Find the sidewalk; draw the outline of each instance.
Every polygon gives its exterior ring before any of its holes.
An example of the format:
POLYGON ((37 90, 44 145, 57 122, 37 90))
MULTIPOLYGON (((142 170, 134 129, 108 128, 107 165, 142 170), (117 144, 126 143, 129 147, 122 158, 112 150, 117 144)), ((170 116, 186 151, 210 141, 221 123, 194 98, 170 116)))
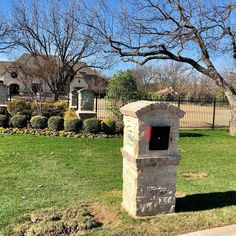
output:
POLYGON ((227 226, 221 227, 219 227, 211 229, 199 231, 185 234, 179 235, 180 236, 236 236, 236 224, 227 226))

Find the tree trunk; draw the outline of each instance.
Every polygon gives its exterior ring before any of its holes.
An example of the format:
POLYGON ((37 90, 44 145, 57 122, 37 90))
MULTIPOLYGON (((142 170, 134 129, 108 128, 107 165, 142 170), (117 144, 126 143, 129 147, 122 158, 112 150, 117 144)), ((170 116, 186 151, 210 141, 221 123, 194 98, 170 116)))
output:
POLYGON ((58 93, 54 93, 53 92, 52 97, 54 101, 58 101, 59 98, 59 94, 58 93))
POLYGON ((229 131, 230 129, 230 133, 232 136, 236 136, 236 101, 235 103, 231 105, 231 113, 230 126, 229 131))

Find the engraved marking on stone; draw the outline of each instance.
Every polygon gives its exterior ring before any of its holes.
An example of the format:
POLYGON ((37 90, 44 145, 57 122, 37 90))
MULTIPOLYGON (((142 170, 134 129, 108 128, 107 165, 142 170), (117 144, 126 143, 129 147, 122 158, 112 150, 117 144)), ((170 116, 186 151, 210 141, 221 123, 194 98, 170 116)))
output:
POLYGON ((158 188, 159 192, 159 195, 162 196, 166 195, 166 194, 168 190, 167 188, 158 188))
POLYGON ((149 192, 152 191, 157 190, 159 189, 155 186, 148 186, 147 188, 149 192))
POLYGON ((143 195, 144 193, 144 189, 145 188, 141 187, 139 188, 137 193, 139 194, 137 195, 143 195))
POLYGON ((170 212, 173 212, 175 208, 175 205, 172 205, 170 209, 170 212))
POLYGON ((174 197, 172 196, 168 197, 161 197, 157 200, 159 200, 159 204, 162 205, 172 204, 174 200, 174 197))
POLYGON ((153 196, 152 197, 151 195, 150 200, 155 200, 153 201, 158 200, 158 196, 156 195, 153 196))
POLYGON ((134 130, 132 126, 127 126, 127 140, 128 138, 127 144, 131 146, 135 145, 134 144, 134 130))

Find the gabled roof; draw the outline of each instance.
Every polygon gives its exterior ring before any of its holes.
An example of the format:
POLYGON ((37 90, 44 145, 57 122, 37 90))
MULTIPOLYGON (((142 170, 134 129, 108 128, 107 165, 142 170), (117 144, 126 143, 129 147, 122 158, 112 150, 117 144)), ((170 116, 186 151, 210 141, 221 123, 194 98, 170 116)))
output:
MULTIPOLYGON (((24 65, 30 66, 34 64, 34 58, 31 54, 27 53, 23 53, 15 62, 5 61, 0 61, 0 72, 1 76, 9 67, 17 67, 17 65, 22 66, 26 66, 24 65)), ((78 62, 76 66, 75 64, 75 69, 80 69, 78 68, 82 67, 80 71, 77 73, 84 73, 87 75, 91 75, 101 77, 101 75, 94 69, 93 69, 86 65, 86 63, 82 62, 78 62)), ((52 58, 55 56, 51 56, 52 58)), ((40 56, 39 57, 40 59, 40 56)))
MULTIPOLYGON (((87 65, 86 63, 82 62, 78 62, 75 66, 74 68, 76 69, 80 69, 78 68, 82 67, 79 72, 80 73, 84 73, 88 75, 101 76, 97 71, 93 69, 88 66, 87 65)), ((32 58, 33 60, 33 56, 32 55, 28 53, 23 53, 21 57, 17 59, 16 63, 22 65, 26 64, 27 63, 32 64, 33 62, 34 61, 30 59, 32 58)), ((54 58, 57 56, 52 56, 50 57, 54 58)), ((39 57, 40 59, 40 56, 39 57)))
POLYGON ((12 66, 12 62, 8 61, 0 61, 0 75, 2 75, 8 68, 12 66))
POLYGON ((97 70, 90 68, 92 67, 87 66, 87 64, 83 62, 79 62, 75 65, 75 69, 80 69, 78 68, 82 67, 79 71, 80 73, 84 73, 88 75, 91 75, 101 77, 101 76, 97 70))
POLYGON ((27 63, 30 59, 32 55, 28 53, 23 53, 16 61, 17 65, 19 62, 21 65, 27 63))

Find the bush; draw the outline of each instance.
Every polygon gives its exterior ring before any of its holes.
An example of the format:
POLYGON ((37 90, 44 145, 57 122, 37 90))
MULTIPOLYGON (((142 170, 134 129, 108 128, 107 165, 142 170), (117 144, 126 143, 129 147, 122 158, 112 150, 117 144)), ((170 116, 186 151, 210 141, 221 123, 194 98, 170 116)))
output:
POLYGON ((78 118, 74 109, 69 108, 65 111, 64 116, 64 120, 78 119, 78 118))
POLYGON ((5 115, 8 116, 9 114, 7 110, 7 107, 0 107, 0 113, 1 115, 5 115))
POLYGON ((119 134, 123 134, 124 129, 124 125, 123 121, 116 121, 116 133, 119 134))
POLYGON ((91 119, 86 119, 84 122, 84 129, 86 132, 93 133, 99 133, 101 130, 101 120, 94 118, 89 118, 91 119))
POLYGON ((145 99, 152 100, 156 101, 161 99, 161 97, 158 93, 154 92, 150 92, 146 93, 145 95, 143 95, 142 99, 145 99))
POLYGON ((107 134, 115 134, 116 130, 116 123, 114 119, 112 118, 104 118, 106 119, 102 120, 101 124, 101 128, 104 133, 107 134))
POLYGON ((48 128, 51 130, 58 131, 63 130, 64 126, 64 119, 62 117, 58 116, 53 116, 49 118, 48 123, 48 128))
POLYGON ((10 121, 11 121, 11 125, 15 128, 23 128, 27 127, 27 117, 24 115, 16 115, 12 117, 10 121))
POLYGON ((7 106, 8 104, 7 109, 8 111, 11 116, 20 115, 24 115, 28 117, 29 119, 31 116, 32 112, 31 107, 31 103, 29 101, 23 100, 13 100, 7 103, 7 106))
POLYGON ((119 71, 109 80, 108 85, 108 89, 107 94, 105 98, 106 100, 106 104, 107 108, 112 115, 113 116, 117 119, 120 120, 122 119, 122 115, 119 109, 126 104, 131 103, 129 102, 137 101, 139 97, 139 93, 137 88, 136 81, 132 74, 133 73, 129 70, 125 71, 126 72, 119 71))
POLYGON ((65 131, 70 132, 76 132, 76 133, 80 131, 82 128, 82 120, 75 118, 77 119, 68 119, 64 121, 64 123, 65 131))
POLYGON ((5 115, 0 115, 0 127, 7 128, 8 126, 8 117, 5 115))
POLYGON ((32 111, 35 111, 31 113, 33 114, 31 115, 42 115, 48 118, 52 117, 53 116, 59 116, 63 117, 65 111, 67 107, 68 106, 66 102, 62 101, 53 102, 49 101, 51 102, 46 101, 48 102, 42 102, 41 104, 41 108, 39 111, 37 103, 32 103, 31 106, 32 111))
POLYGON ((33 117, 32 117, 30 121, 32 128, 39 129, 45 129, 47 126, 47 121, 48 121, 46 117, 42 116, 35 116, 33 117))

